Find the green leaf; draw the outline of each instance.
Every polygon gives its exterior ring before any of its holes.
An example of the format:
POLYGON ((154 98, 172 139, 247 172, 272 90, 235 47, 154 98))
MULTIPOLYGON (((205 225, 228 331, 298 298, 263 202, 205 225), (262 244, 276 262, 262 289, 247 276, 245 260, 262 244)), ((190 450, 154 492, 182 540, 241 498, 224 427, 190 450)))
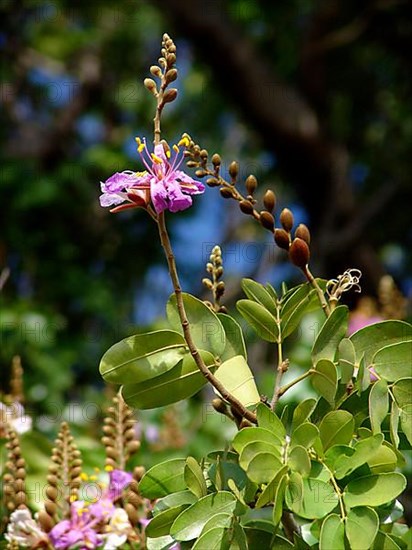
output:
POLYGON ((314 389, 328 402, 333 405, 337 389, 337 370, 333 362, 327 359, 320 359, 316 364, 315 371, 311 377, 311 382, 314 389))
POLYGON ((251 460, 258 454, 263 452, 267 452, 271 454, 280 462, 281 460, 281 448, 278 446, 274 446, 266 442, 258 441, 254 441, 244 446, 239 457, 239 465, 246 471, 251 460))
POLYGON ((254 377, 245 359, 242 355, 238 355, 229 359, 220 365, 216 371, 215 376, 231 394, 235 397, 246 407, 254 405, 260 401, 260 396, 256 386, 254 377))
POLYGON ((139 334, 126 338, 115 344, 103 355, 100 364, 100 373, 106 381, 115 384, 138 383, 158 376, 172 369, 188 352, 185 340, 179 333, 168 330, 162 330, 143 334, 139 334))
POLYGON ((224 328, 226 339, 226 346, 223 353, 220 358, 222 362, 235 356, 241 355, 247 360, 247 353, 244 339, 241 327, 234 318, 226 314, 218 313, 217 315, 224 328))
MULTIPOLYGON (((127 404, 132 407, 140 409, 149 409, 168 405, 190 397, 198 392, 207 383, 206 380, 199 370, 192 356, 188 355, 172 369, 164 374, 153 379, 137 384, 127 384, 122 387, 122 395, 127 404)), ((214 359, 213 355, 200 349, 200 353, 206 365, 213 371, 215 370, 214 359)))
POLYGON ((233 535, 229 538, 231 538, 231 547, 234 550, 248 550, 248 545, 246 536, 245 532, 243 528, 240 524, 236 522, 233 527, 233 535))
POLYGON ((229 492, 225 491, 221 491, 206 496, 202 498, 181 513, 176 519, 171 528, 171 534, 177 541, 186 541, 196 539, 200 534, 205 524, 214 516, 218 514, 225 513, 233 514, 236 504, 236 498, 229 492))
POLYGON ((280 480, 280 482, 276 490, 273 501, 274 502, 273 509, 272 518, 274 527, 277 528, 280 523, 283 513, 285 494, 288 481, 288 475, 283 475, 280 480))
POLYGON ((276 447, 282 446, 283 440, 281 439, 272 432, 266 429, 258 427, 247 427, 240 430, 235 436, 232 442, 232 446, 237 452, 240 455, 244 447, 248 444, 254 442, 265 442, 276 447))
POLYGON ((286 432, 285 427, 277 415, 268 407, 262 403, 258 403, 256 411, 258 426, 266 429, 272 432, 281 439, 285 438, 286 432))
MULTIPOLYGON (((350 456, 342 453, 334 462, 334 466, 335 476, 337 479, 341 479, 353 472, 357 468, 366 463, 378 450, 382 446, 383 438, 383 434, 379 434, 359 441, 355 444, 353 452, 350 456)), ((339 448, 336 445, 331 450, 339 448)))
MULTIPOLYGON (((215 356, 219 356, 225 351, 226 342, 225 331, 217 315, 213 312, 199 299, 187 293, 182 293, 183 300, 188 321, 189 321, 192 338, 197 348, 211 352, 215 356)), ((172 294, 166 306, 166 311, 168 320, 174 330, 183 334, 183 332, 177 307, 175 294, 172 294)))
POLYGON ((292 448, 289 454, 288 459, 288 464, 292 471, 296 471, 304 477, 308 477, 311 470, 311 462, 307 450, 302 446, 299 445, 292 448))
POLYGON ((368 389, 371 383, 371 373, 367 366, 364 355, 359 362, 359 367, 358 372, 356 377, 355 386, 357 390, 361 393, 368 389))
POLYGON ((275 502, 277 493, 279 488, 283 482, 284 478, 286 483, 286 474, 288 470, 286 465, 280 468, 280 469, 273 478, 267 485, 262 492, 259 497, 256 503, 256 508, 260 508, 271 502, 275 502))
POLYGON ((247 469, 247 475, 250 480, 258 484, 267 483, 273 478, 282 467, 282 463, 276 456, 269 452, 262 452, 255 455, 249 463, 247 469))
POLYGON ((255 330, 260 338, 270 342, 277 342, 279 331, 275 317, 262 305, 251 300, 247 300, 243 299, 238 301, 236 305, 237 309, 245 319, 255 330))
POLYGON ((165 536, 163 537, 155 538, 153 539, 149 537, 146 539, 147 550, 168 550, 176 544, 175 540, 171 537, 169 536, 165 536))
POLYGON ((345 531, 344 525, 339 515, 330 513, 322 524, 320 533, 319 550, 345 550, 345 543, 344 539, 345 531))
POLYGON ((179 506, 173 507, 159 513, 153 518, 147 526, 145 531, 148 537, 155 538, 164 536, 169 535, 171 526, 175 520, 180 514, 184 510, 191 505, 187 504, 184 504, 179 506))
POLYGON ((391 407, 390 420, 390 434, 391 440, 395 448, 397 449, 399 445, 398 426, 399 425, 400 411, 395 401, 392 401, 391 407))
POLYGON ((382 379, 373 384, 369 396, 369 413, 373 435, 381 432, 381 425, 388 413, 389 407, 389 403, 388 386, 386 381, 382 379))
POLYGON ((373 547, 373 543, 379 528, 379 517, 375 510, 369 507, 364 506, 360 507, 356 507, 349 510, 346 523, 346 535, 349 541, 351 550, 368 550, 373 547))
POLYGON ((326 450, 330 447, 337 444, 347 444, 352 440, 355 425, 353 416, 349 412, 342 410, 328 412, 322 420, 319 427, 320 435, 324 450, 326 450))
POLYGON ((386 472, 393 472, 396 467, 398 462, 396 453, 390 448, 389 444, 385 444, 380 447, 367 461, 371 471, 371 473, 376 474, 386 472))
POLYGON ((317 404, 317 400, 313 398, 307 398, 298 404, 294 410, 293 414, 292 423, 292 431, 308 419, 315 409, 317 404))
POLYGON ((265 287, 268 292, 273 299, 273 300, 277 302, 278 301, 278 297, 277 293, 275 289, 270 283, 266 283, 265 287))
POLYGON ((347 306, 337 306, 332 312, 323 325, 313 345, 311 354, 313 365, 317 364, 320 359, 327 359, 331 361, 334 361, 338 346, 340 342, 347 332, 348 326, 348 319, 349 311, 347 306))
POLYGON ((307 519, 321 519, 331 512, 338 505, 338 497, 330 484, 317 479, 308 478, 304 479, 295 472, 290 477, 290 481, 286 491, 286 503, 289 508, 298 515, 307 519))
POLYGON ((156 503, 153 509, 154 516, 155 515, 167 509, 185 504, 193 504, 197 500, 195 496, 190 490, 185 490, 172 493, 162 498, 156 500, 156 503))
POLYGON ((139 484, 139 492, 146 498, 150 500, 161 498, 178 491, 183 491, 187 488, 184 477, 185 459, 172 459, 158 464, 149 469, 142 478, 139 484))
POLYGON ((189 490, 193 492, 193 494, 199 498, 201 498, 207 494, 207 488, 205 479, 203 473, 202 469, 198 463, 193 457, 189 456, 186 460, 186 463, 184 471, 184 476, 186 484, 189 490))
POLYGON ((192 547, 192 550, 230 550, 230 542, 225 540, 226 528, 222 527, 217 527, 212 529, 211 529, 204 533, 197 539, 192 547))
POLYGON ((409 444, 412 445, 412 404, 405 404, 402 409, 400 413, 400 421, 402 430, 408 440, 409 444))
POLYGON ((310 448, 316 439, 319 435, 319 431, 317 427, 313 424, 308 422, 303 422, 292 432, 290 445, 293 447, 297 445, 301 445, 306 448, 310 448))
POLYGON ((401 550, 401 547, 397 544, 393 540, 390 536, 385 533, 381 531, 378 531, 378 533, 376 537, 374 546, 373 550, 401 550))
POLYGON ((355 347, 356 357, 356 362, 359 362, 364 353, 367 367, 373 362, 373 358, 378 351, 389 345, 404 342, 412 339, 412 325, 403 321, 393 320, 389 320, 364 327, 349 337, 355 347))
POLYGON ((229 480, 232 479, 239 490, 242 490, 246 485, 248 481, 245 473, 237 463, 218 461, 220 462, 211 465, 208 472, 209 478, 217 490, 227 490, 229 480), (220 475, 221 488, 219 488, 219 477, 220 475))
POLYGON ((406 488, 406 479, 401 473, 385 473, 367 476, 356 479, 352 481, 345 487, 344 496, 345 505, 349 508, 360 506, 379 506, 389 502, 397 497, 406 488))
POLYGON ((251 279, 243 278, 241 284, 242 288, 248 298, 262 305, 271 313, 276 317, 277 313, 276 301, 273 298, 267 289, 261 284, 251 279))
POLYGON ((232 522, 233 515, 230 513, 221 513, 213 516, 207 521, 202 530, 202 535, 211 529, 221 527, 225 529, 229 528, 232 522))
POLYGON ((406 406, 412 405, 412 378, 402 378, 397 381, 394 385, 392 389, 396 402, 400 409, 402 409, 406 406))
POLYGON ((389 345, 379 350, 373 357, 373 367, 378 375, 388 381, 393 381, 410 376, 412 367, 412 340, 409 340, 395 344, 389 345))
POLYGON ((281 309, 281 329, 282 339, 284 339, 296 329, 301 321, 303 316, 311 310, 314 304, 318 305, 318 298, 315 290, 307 283, 291 290, 281 309))

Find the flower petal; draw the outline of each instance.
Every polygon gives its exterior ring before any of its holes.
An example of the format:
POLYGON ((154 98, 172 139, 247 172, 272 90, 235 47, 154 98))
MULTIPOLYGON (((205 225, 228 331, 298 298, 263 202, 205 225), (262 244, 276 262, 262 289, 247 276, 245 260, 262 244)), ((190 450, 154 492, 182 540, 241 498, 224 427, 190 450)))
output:
POLYGON ((178 169, 175 173, 176 179, 180 182, 180 186, 185 193, 192 194, 200 194, 204 192, 205 188, 204 184, 199 181, 195 180, 189 176, 185 173, 179 170, 178 169))

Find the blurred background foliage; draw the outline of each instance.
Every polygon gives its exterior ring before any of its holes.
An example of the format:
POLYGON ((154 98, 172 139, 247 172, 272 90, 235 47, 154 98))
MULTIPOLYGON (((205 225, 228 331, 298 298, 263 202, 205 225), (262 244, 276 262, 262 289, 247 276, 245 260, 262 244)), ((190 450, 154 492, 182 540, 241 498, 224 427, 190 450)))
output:
MULTIPOLYGON (((348 267, 362 268, 365 293, 375 295, 382 274, 391 273, 405 297, 412 294, 411 161, 412 131, 411 76, 412 4, 402 0, 333 1, 293 0, 282 3, 265 0, 171 0, 141 1, 1 0, 1 19, 6 23, 0 37, 3 58, 1 80, 1 164, 0 269, 4 268, 1 298, 1 363, 3 392, 7 393, 8 370, 13 354, 21 354, 25 371, 26 399, 37 418, 37 427, 51 436, 57 429, 57 418, 67 418, 82 426, 78 434, 97 435, 99 422, 87 428, 83 405, 70 417, 70 403, 97 403, 99 421, 107 397, 97 370, 101 354, 116 341, 148 326, 161 327, 164 305, 171 289, 151 219, 136 211, 113 215, 98 205, 99 182, 118 170, 138 168, 134 136, 152 136, 153 100, 141 82, 157 59, 162 32, 169 31, 178 45, 179 99, 164 111, 163 137, 173 143, 186 131, 210 153, 221 152, 226 168, 233 159, 241 160, 241 175, 256 174, 262 192, 272 186, 279 197, 277 211, 287 205, 293 209, 297 222, 309 223, 313 233, 314 271, 322 277, 334 277, 348 267)), ((226 271, 227 303, 232 306, 240 291, 240 277, 251 276, 278 286, 283 279, 293 283, 301 279, 266 235, 242 216, 235 204, 225 204, 215 189, 208 189, 191 210, 170 218, 173 241, 186 290, 200 294, 203 267, 214 244, 221 243, 226 271)), ((182 421, 183 446, 205 445, 208 449, 226 434, 195 398, 196 422, 182 421)), ((291 357, 303 367, 316 319, 311 319, 291 344, 291 357)), ((165 424, 163 411, 143 415, 150 453, 165 424)), ((273 353, 251 341, 253 364, 263 367, 273 353)), ((261 372, 262 389, 270 393, 273 374, 261 372)), ((183 404, 172 415, 187 418, 183 404)))

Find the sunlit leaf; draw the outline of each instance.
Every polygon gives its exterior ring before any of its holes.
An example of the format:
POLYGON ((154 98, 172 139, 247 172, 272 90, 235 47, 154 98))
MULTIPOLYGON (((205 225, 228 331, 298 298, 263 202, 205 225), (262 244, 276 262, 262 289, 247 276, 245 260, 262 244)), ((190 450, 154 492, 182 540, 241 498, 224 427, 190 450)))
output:
POLYGON ((388 413, 389 407, 389 403, 388 386, 386 381, 382 379, 373 384, 369 396, 369 413, 373 433, 376 434, 381 431, 381 425, 388 413))
POLYGON ((350 508, 358 506, 379 506, 388 502, 396 498, 406 488, 406 479, 402 474, 395 472, 393 473, 384 473, 362 477, 352 481, 345 487, 344 494, 345 505, 350 508))
POLYGON ((106 381, 116 384, 137 383, 156 377, 172 369, 188 352, 184 338, 179 333, 169 330, 162 330, 148 333, 135 335, 124 339, 110 347, 103 356, 100 363, 100 373, 106 381))
POLYGON ((277 342, 279 331, 277 323, 275 318, 265 307, 258 303, 251 300, 247 300, 243 299, 238 301, 236 305, 237 309, 248 323, 253 327, 260 338, 270 342, 277 342))
POLYGON ((314 389, 327 401, 332 404, 334 403, 335 396, 337 389, 337 370, 333 362, 327 359, 320 359, 316 364, 315 371, 311 377, 311 382, 314 389))
POLYGON ((406 322, 397 320, 387 320, 364 327, 349 337, 355 348, 357 362, 359 362, 363 354, 365 357, 367 367, 373 362, 373 358, 378 351, 389 345, 404 342, 412 339, 412 325, 406 322))
POLYGON ((379 526, 379 518, 375 510, 369 507, 363 506, 361 507, 356 507, 349 510, 346 523, 346 535, 349 541, 352 550, 368 550, 375 547, 373 545, 379 526))
MULTIPOLYGON (((192 338, 197 348, 211 352, 214 356, 220 356, 225 351, 226 342, 225 331, 217 315, 213 312, 199 299, 187 293, 183 293, 182 295, 187 318, 189 322, 192 338)), ((183 334, 181 323, 176 302, 176 295, 172 294, 166 306, 166 311, 168 320, 173 330, 183 334)))
POLYGON ((193 494, 199 498, 201 498, 207 494, 207 488, 205 479, 203 473, 202 469, 194 458, 189 456, 186 460, 186 463, 184 471, 184 476, 186 484, 189 490, 193 492, 193 494))
POLYGON ((326 450, 330 447, 337 444, 346 444, 350 442, 353 436, 354 426, 354 418, 349 412, 342 410, 335 410, 337 411, 332 411, 325 415, 321 422, 319 427, 320 435, 324 450, 326 450))
POLYGON ((233 317, 219 312, 217 315, 224 328, 226 339, 226 345, 224 351, 221 355, 220 358, 222 362, 235 356, 241 355, 247 360, 247 354, 246 347, 241 327, 233 317))
POLYGON ((241 284, 243 290, 248 298, 259 303, 267 309, 271 313, 276 317, 277 311, 276 302, 271 295, 267 289, 261 284, 251 279, 243 278, 241 284))
POLYGON ((400 343, 389 345, 379 350, 373 357, 373 365, 374 369, 378 375, 388 381, 393 381, 410 376, 412 369, 412 339, 400 343))
POLYGON ((223 385, 230 394, 235 397, 246 407, 252 405, 254 405, 260 401, 260 396, 255 381, 254 377, 245 359, 242 355, 238 355, 222 363, 216 371, 215 376, 223 385))
POLYGON ((268 407, 264 403, 259 403, 257 407, 256 412, 258 422, 258 426, 266 429, 274 433, 280 438, 282 439, 285 437, 286 433, 285 427, 277 415, 268 407))
POLYGON ((322 525, 320 533, 319 550, 345 550, 345 543, 344 539, 345 533, 345 529, 344 524, 340 517, 336 514, 329 514, 322 525))
POLYGON ((146 498, 151 500, 164 497, 172 493, 179 491, 183 491, 187 488, 184 477, 185 459, 172 459, 158 464, 149 469, 142 478, 139 484, 139 492, 146 498))

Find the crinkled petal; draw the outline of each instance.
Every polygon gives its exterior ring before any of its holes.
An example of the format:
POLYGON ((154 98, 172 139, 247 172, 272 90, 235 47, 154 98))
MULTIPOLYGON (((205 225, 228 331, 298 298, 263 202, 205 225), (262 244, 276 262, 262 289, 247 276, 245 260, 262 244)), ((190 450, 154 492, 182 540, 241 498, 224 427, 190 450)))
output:
POLYGON ((151 198, 155 209, 157 213, 160 213, 167 209, 169 204, 168 201, 168 193, 166 188, 164 184, 164 180, 158 180, 157 178, 153 178, 151 184, 151 198))
POLYGON ((179 184, 176 180, 172 180, 167 183, 168 191, 168 195, 169 209, 171 212, 175 212, 187 209, 192 205, 192 201, 191 197, 183 193, 179 184))
POLYGON ((154 146, 154 154, 158 157, 163 160, 164 164, 168 165, 169 163, 169 162, 166 156, 164 148, 162 144, 161 144, 154 146))
POLYGON ((199 181, 195 180, 189 176, 185 173, 179 170, 177 170, 174 174, 176 178, 180 183, 181 188, 185 193, 192 194, 200 194, 204 192, 205 188, 204 184, 199 181))
POLYGON ((134 185, 138 185, 145 176, 147 174, 143 174, 143 175, 127 170, 122 172, 117 172, 108 178, 104 183, 105 191, 115 193, 123 191, 124 189, 132 187, 134 185))
POLYGON ((103 193, 99 198, 101 207, 106 207, 115 206, 120 204, 126 200, 127 196, 125 193, 103 193))

